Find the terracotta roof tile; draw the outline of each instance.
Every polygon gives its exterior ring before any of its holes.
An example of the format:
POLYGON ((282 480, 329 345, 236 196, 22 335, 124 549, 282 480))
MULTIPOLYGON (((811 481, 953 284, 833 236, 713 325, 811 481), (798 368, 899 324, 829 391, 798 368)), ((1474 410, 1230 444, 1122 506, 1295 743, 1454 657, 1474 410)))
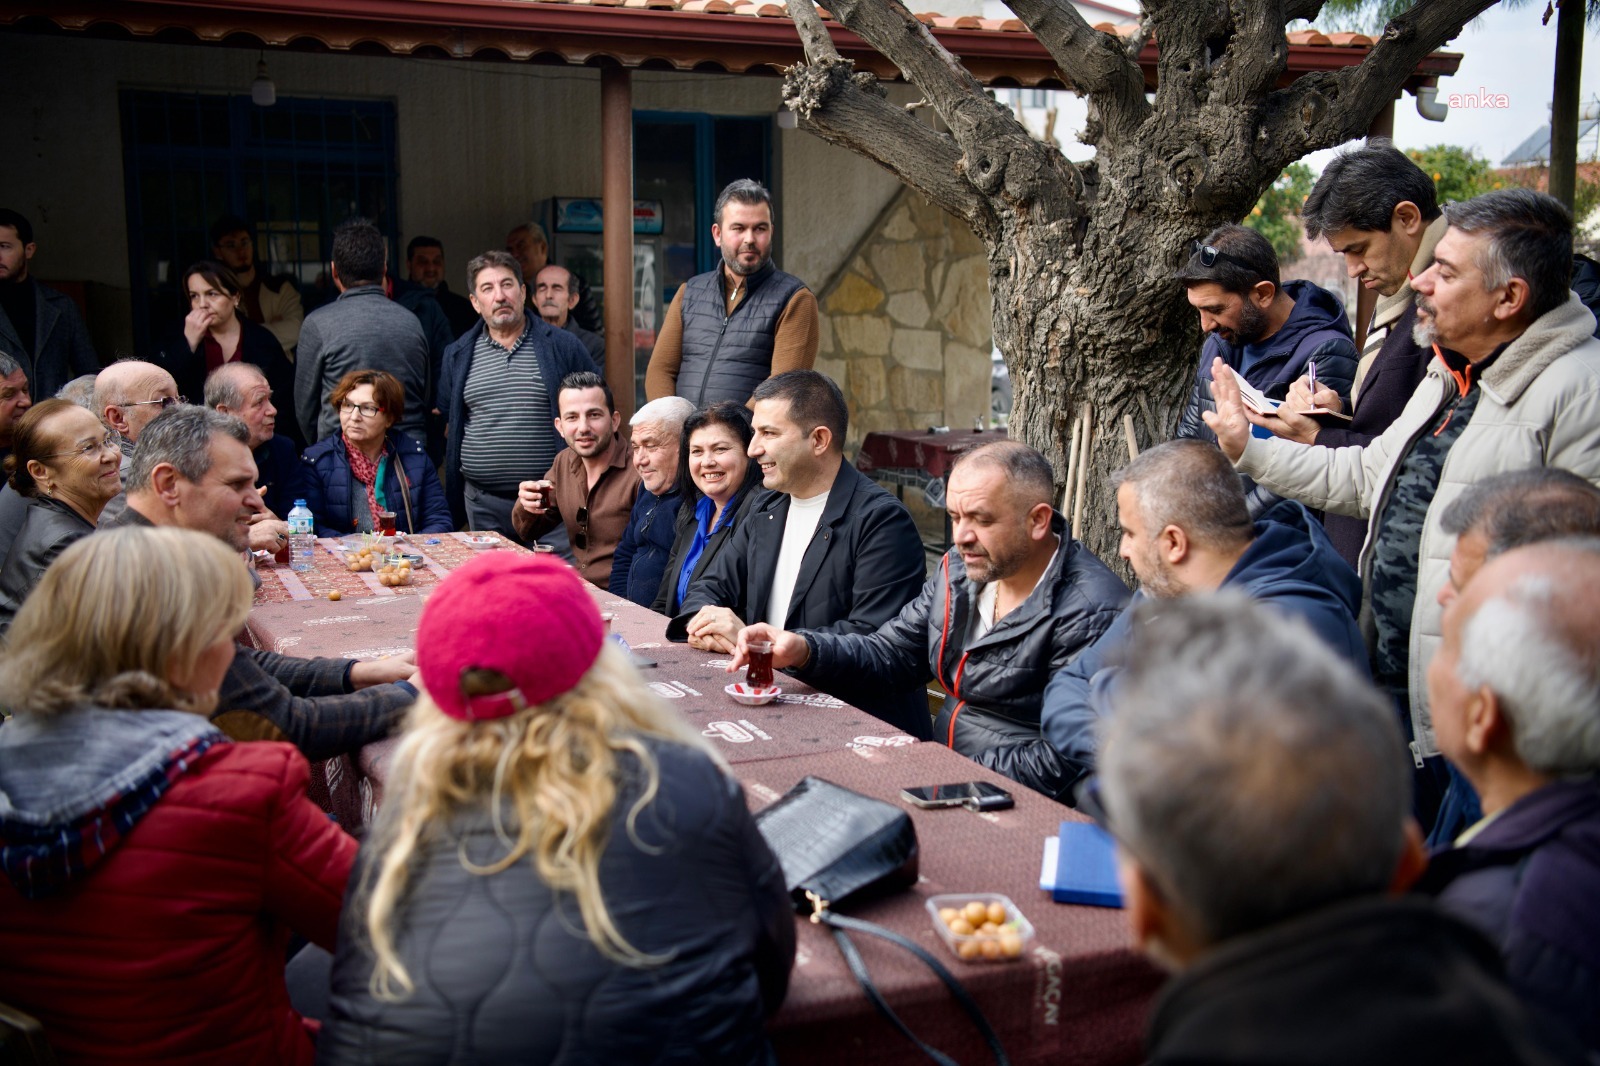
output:
POLYGON ((1286 37, 1291 45, 1316 45, 1321 46, 1330 44, 1328 37, 1317 30, 1301 30, 1287 33, 1286 37))
POLYGON ((1358 33, 1332 33, 1327 35, 1330 44, 1341 47, 1371 47, 1375 42, 1371 36, 1358 33))

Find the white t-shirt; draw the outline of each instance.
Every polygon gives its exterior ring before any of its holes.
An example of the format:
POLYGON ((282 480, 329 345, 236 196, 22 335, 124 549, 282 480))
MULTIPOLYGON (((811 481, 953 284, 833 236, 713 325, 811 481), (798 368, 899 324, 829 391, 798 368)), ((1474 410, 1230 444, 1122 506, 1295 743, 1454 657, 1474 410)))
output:
POLYGON ((826 505, 829 493, 825 492, 806 500, 791 497, 765 621, 779 630, 784 628, 795 585, 799 575, 802 561, 826 505))

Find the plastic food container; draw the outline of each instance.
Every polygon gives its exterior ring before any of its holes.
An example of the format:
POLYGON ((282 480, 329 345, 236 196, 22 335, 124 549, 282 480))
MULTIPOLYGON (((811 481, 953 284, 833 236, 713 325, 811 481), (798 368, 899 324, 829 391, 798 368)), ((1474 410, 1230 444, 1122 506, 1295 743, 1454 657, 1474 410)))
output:
MULTIPOLYGON (((1007 896, 993 893, 938 894, 926 900, 925 904, 935 929, 952 952, 962 960, 976 962, 1006 962, 1015 961, 1025 956, 1034 937, 1034 928, 1007 896), (991 905, 997 904, 1005 911, 1005 922, 998 923, 998 931, 987 933, 981 932, 982 924, 966 919, 975 931, 971 934, 957 933, 941 915, 941 911, 963 912, 971 904, 981 904, 987 912, 991 905)), ((984 920, 988 921, 991 916, 986 913, 984 920)))

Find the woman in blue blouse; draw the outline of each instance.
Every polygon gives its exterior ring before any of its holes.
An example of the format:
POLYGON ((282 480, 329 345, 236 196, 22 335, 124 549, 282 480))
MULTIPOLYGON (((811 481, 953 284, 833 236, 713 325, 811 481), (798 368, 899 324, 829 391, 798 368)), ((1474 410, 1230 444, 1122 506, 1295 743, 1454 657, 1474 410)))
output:
POLYGON ((680 453, 680 482, 686 495, 678 511, 677 533, 653 610, 670 617, 676 614, 690 584, 704 572, 748 510, 751 499, 762 491, 760 469, 746 454, 753 436, 750 410, 739 404, 725 400, 691 416, 684 424, 680 453))

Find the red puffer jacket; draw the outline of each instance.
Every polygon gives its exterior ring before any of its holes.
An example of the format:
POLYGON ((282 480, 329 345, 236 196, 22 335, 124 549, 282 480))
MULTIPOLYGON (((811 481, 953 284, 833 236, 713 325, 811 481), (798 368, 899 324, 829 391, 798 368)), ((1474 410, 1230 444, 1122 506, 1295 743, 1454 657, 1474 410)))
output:
POLYGON ((284 981, 285 952, 291 929, 332 950, 344 889, 358 846, 306 798, 308 763, 291 745, 279 743, 218 743, 193 760, 123 837, 57 894, 27 899, 4 877, 0 885, 0 999, 39 1017, 61 1062, 160 1062, 167 1065, 312 1064, 315 1049, 303 1022, 290 1005, 284 981))

